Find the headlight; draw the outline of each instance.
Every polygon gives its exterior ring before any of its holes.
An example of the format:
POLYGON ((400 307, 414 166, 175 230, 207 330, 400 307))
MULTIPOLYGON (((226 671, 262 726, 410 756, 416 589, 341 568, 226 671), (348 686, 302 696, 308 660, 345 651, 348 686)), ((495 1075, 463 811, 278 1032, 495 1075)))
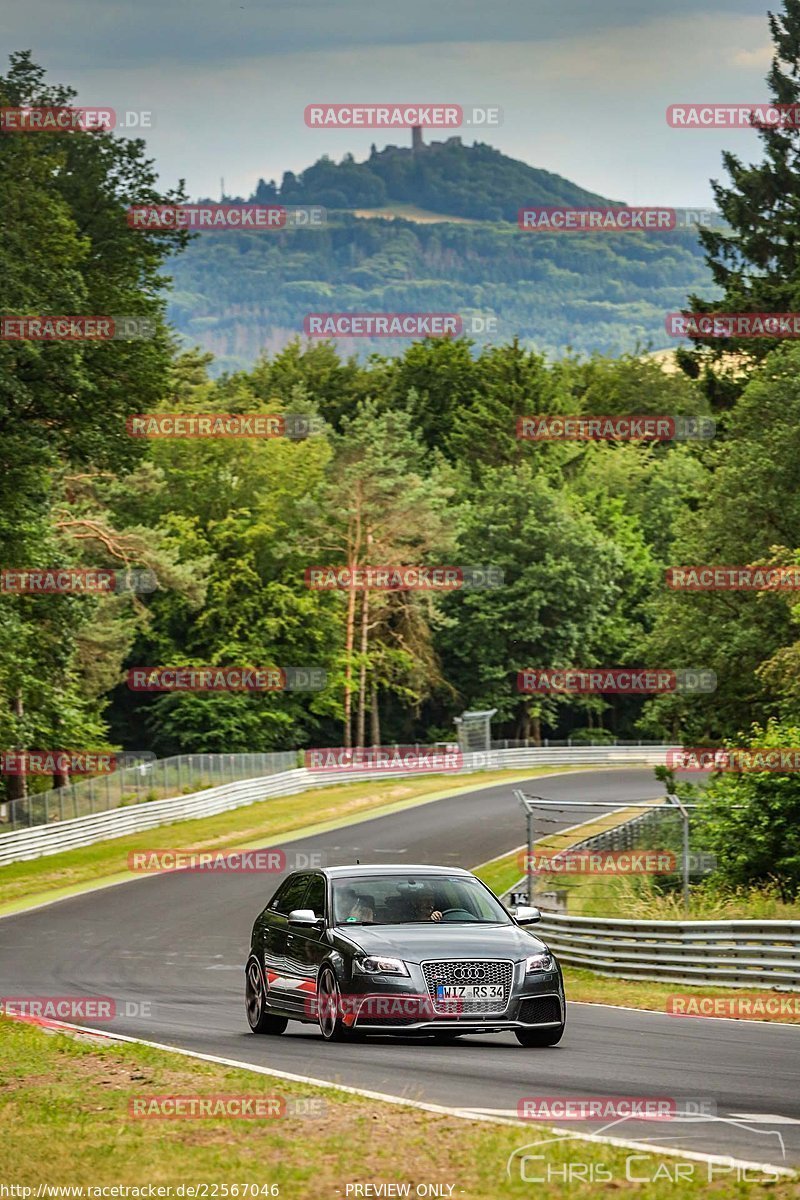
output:
POLYGON ((548 972, 554 970, 554 959, 548 952, 526 958, 526 974, 537 972, 548 972))
POLYGON ((353 960, 353 972, 367 975, 388 974, 409 975, 404 961, 398 959, 376 956, 369 956, 353 960))

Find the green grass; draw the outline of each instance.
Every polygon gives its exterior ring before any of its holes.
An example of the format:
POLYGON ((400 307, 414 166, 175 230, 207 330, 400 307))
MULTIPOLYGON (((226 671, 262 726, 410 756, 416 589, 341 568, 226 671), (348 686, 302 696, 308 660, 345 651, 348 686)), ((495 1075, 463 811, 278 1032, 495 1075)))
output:
MULTIPOLYGON (((707 985, 691 986, 678 983, 665 983, 640 980, 627 980, 603 976, 588 970, 563 965, 566 995, 569 1001, 627 1006, 646 1010, 666 1012, 669 996, 736 998, 741 1001, 750 998, 775 998, 780 995, 789 998, 800 1005, 800 993, 777 993, 766 988, 760 989, 726 988, 707 985)), ((800 1012, 794 1015, 778 1014, 761 1018, 753 1016, 748 1019, 762 1019, 771 1023, 800 1024, 800 1012)))
MULTIPOLYGON (((650 876, 621 876, 604 879, 602 888, 596 888, 594 894, 587 893, 581 912, 586 915, 601 916, 611 912, 620 917, 654 920, 682 920, 685 916, 681 889, 661 893, 650 876)), ((775 886, 733 890, 725 889, 710 881, 693 884, 690 892, 689 917, 694 920, 800 920, 800 902, 790 902, 782 900, 775 886)))
MULTIPOLYGON (((559 1200, 566 1194, 587 1199, 632 1194, 639 1200, 676 1200, 676 1196, 787 1200, 796 1193, 794 1181, 732 1185, 725 1173, 708 1183, 708 1165, 681 1160, 694 1177, 677 1188, 672 1177, 679 1159, 566 1139, 529 1151, 545 1155, 528 1170, 557 1173, 553 1183, 535 1184, 505 1177, 510 1154, 551 1134, 537 1122, 518 1126, 468 1121, 190 1059, 148 1047, 87 1043, 0 1018, 0 1181, 35 1189, 39 1184, 111 1187, 118 1185, 220 1185, 218 1197, 237 1184, 277 1185, 281 1200, 324 1200, 347 1196, 347 1185, 388 1183, 416 1185, 437 1183, 452 1186, 452 1197, 479 1200, 536 1196, 536 1200, 559 1200), (283 1099, 288 1115, 261 1120, 222 1118, 180 1119, 136 1119, 129 1116, 131 1100, 161 1095, 243 1095, 283 1099), (611 1181, 562 1184, 563 1171, 576 1170, 611 1181), (636 1155, 631 1173, 655 1181, 637 1185, 626 1180, 626 1159, 636 1155), (299 1116, 289 1110, 298 1102, 318 1105, 315 1116, 299 1116)), ((429 1059, 439 1051, 428 1044, 409 1047, 409 1055, 429 1059)), ((557 1055, 557 1051, 520 1050, 534 1066, 539 1054, 557 1055)), ((481 1105, 477 1093, 469 1102, 481 1105)))

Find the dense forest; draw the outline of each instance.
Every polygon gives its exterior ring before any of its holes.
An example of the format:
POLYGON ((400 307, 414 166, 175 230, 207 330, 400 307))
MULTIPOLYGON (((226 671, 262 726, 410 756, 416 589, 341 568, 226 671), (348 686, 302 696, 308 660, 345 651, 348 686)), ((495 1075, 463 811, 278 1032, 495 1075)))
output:
MULTIPOLYGON (((312 312, 444 312, 495 319, 474 336, 477 344, 486 346, 518 338, 523 347, 556 359, 568 345, 577 353, 618 354, 679 344, 665 332, 665 313, 680 309, 689 290, 710 290, 710 275, 696 234, 691 231, 559 234, 523 232, 514 224, 500 222, 421 224, 398 217, 370 219, 329 212, 328 224, 318 229, 299 228, 259 234, 232 232, 197 235, 186 251, 168 265, 175 282, 167 315, 187 346, 198 345, 215 355, 212 374, 250 368, 263 352, 278 352, 303 332, 305 315, 312 312)), ((341 343, 341 354, 366 358, 371 353, 402 355, 408 343, 398 339, 360 338, 341 343)))

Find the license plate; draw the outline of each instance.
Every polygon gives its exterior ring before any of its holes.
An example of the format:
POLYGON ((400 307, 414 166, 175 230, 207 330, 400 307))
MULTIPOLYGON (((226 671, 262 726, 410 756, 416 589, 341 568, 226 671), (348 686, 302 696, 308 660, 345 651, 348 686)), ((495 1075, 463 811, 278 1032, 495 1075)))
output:
POLYGON ((437 1001, 452 1000, 493 1001, 498 1000, 502 1002, 505 998, 503 985, 437 985, 437 1001))

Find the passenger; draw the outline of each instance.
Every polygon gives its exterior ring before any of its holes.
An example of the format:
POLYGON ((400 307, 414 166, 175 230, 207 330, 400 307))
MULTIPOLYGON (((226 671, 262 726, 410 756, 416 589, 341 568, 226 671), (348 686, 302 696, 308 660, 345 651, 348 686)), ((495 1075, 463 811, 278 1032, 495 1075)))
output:
POLYGON ((357 921, 363 923, 374 923, 375 919, 374 906, 374 900, 372 896, 363 895, 361 896, 355 896, 354 902, 350 906, 346 919, 349 921, 357 921))

